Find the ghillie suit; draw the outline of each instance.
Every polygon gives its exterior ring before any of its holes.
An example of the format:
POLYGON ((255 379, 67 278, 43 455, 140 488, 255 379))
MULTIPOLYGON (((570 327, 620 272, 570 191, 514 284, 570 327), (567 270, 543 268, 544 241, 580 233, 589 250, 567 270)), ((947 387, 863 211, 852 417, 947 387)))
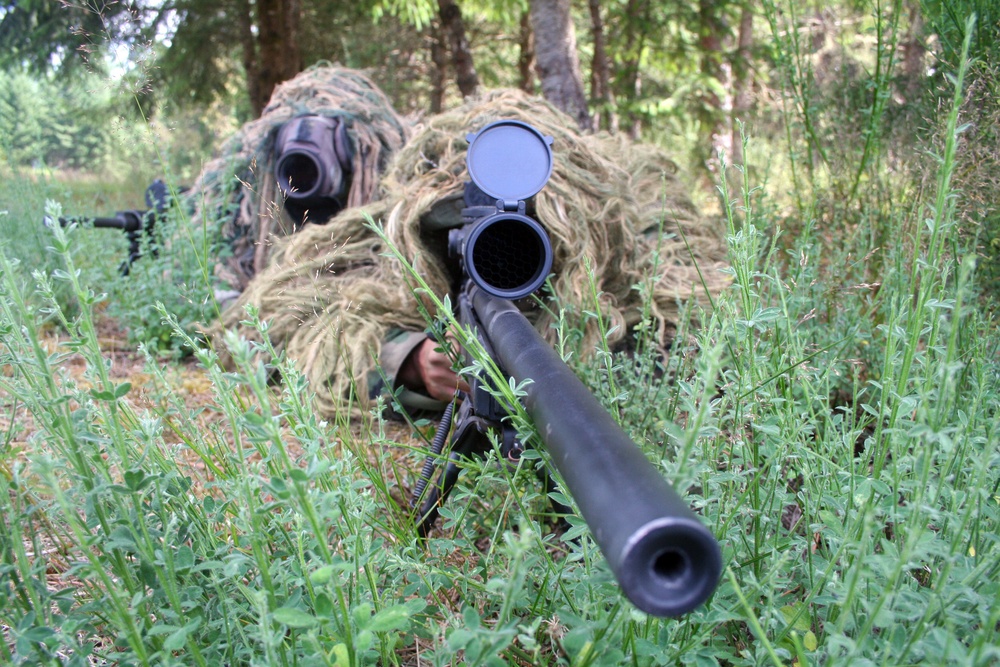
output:
MULTIPOLYGON (((219 240, 217 256, 221 259, 215 271, 216 277, 232 290, 242 291, 253 276, 265 266, 274 241, 303 227, 302 217, 290 215, 283 205, 283 194, 274 177, 275 143, 280 128, 290 119, 305 115, 314 115, 337 119, 345 123, 353 154, 349 189, 346 194, 346 207, 354 207, 369 203, 378 196, 378 182, 395 152, 402 147, 408 135, 408 125, 393 109, 389 100, 368 78, 358 71, 335 66, 316 66, 279 85, 259 118, 246 124, 224 144, 218 157, 206 165, 187 197, 195 223, 207 224, 219 240)), ((328 220, 306 217, 306 221, 321 224, 328 220)))
MULTIPOLYGON (((595 308, 588 270, 594 272, 604 322, 615 326, 610 344, 620 341, 641 318, 645 300, 635 286, 652 283, 652 299, 646 309, 662 341, 678 318, 679 301, 706 295, 694 263, 698 263, 709 290, 717 293, 727 282, 719 270, 725 253, 720 230, 701 219, 675 175, 676 167, 661 151, 604 135, 580 136, 573 120, 545 102, 516 91, 498 91, 446 113, 427 118, 395 158, 382 180, 383 198, 362 208, 345 210, 326 226, 310 226, 279 243, 268 267, 257 276, 236 304, 223 313, 223 327, 236 328, 248 303, 258 307, 261 319, 269 321, 270 339, 299 364, 315 389, 319 409, 330 415, 344 405, 355 384, 363 388, 389 330, 421 330, 426 327, 400 264, 388 254, 380 238, 366 226, 366 216, 384 224, 386 234, 438 295, 446 295, 456 287, 446 259, 448 225, 459 224, 466 170, 466 134, 499 119, 518 119, 553 137, 553 175, 535 199, 535 216, 551 237, 554 254, 552 287, 561 304, 578 314, 595 308), (677 232, 682 229, 690 251, 677 232)), ((527 315, 550 340, 556 335, 551 313, 537 308, 527 315)), ((579 352, 592 351, 597 338, 597 325, 591 320, 579 352)))

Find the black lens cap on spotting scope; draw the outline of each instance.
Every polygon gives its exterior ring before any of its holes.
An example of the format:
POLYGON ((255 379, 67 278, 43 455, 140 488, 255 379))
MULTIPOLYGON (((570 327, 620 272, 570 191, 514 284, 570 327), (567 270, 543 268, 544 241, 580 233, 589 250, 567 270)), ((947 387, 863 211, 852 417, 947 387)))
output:
POLYGON ((473 183, 488 195, 498 200, 512 203, 529 199, 539 192, 545 186, 552 172, 553 162, 551 146, 553 138, 542 134, 532 126, 518 120, 502 120, 491 123, 478 132, 467 135, 469 146, 466 159, 468 172, 473 183))

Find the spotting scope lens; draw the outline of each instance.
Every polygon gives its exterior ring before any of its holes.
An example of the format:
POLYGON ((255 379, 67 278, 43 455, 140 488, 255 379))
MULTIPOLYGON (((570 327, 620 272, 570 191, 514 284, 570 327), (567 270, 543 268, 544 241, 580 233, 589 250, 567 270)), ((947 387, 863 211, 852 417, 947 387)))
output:
POLYGON ((292 198, 306 199, 312 196, 319 187, 322 173, 321 168, 316 159, 312 156, 303 152, 291 152, 282 156, 275 169, 280 187, 292 198))
POLYGON ((323 116, 306 115, 294 118, 286 122, 279 130, 276 138, 274 176, 279 187, 288 199, 301 205, 314 205, 337 199, 345 192, 350 171, 350 148, 345 125, 337 119, 323 116))

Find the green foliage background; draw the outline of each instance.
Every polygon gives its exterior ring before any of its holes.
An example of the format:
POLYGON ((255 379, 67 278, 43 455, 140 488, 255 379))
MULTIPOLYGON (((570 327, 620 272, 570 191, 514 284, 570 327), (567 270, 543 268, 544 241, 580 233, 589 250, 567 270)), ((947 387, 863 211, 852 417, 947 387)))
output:
POLYGON ((18 165, 49 165, 100 170, 106 166, 105 160, 109 158, 112 139, 110 127, 114 115, 111 106, 112 96, 105 91, 93 92, 87 86, 103 86, 101 80, 95 78, 66 85, 19 72, 0 72, 0 135, 7 160, 18 165))

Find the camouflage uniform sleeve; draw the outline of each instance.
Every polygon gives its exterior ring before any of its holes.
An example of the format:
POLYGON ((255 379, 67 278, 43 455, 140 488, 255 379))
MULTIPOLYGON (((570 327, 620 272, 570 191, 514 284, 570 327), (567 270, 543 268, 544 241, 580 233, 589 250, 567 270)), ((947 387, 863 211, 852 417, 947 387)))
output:
POLYGON ((383 395, 391 410, 394 394, 395 400, 410 413, 430 412, 441 412, 446 407, 446 403, 400 385, 397 379, 406 360, 418 345, 428 338, 426 333, 395 328, 390 330, 382 344, 379 359, 380 370, 373 371, 368 379, 369 398, 373 400, 383 395))

